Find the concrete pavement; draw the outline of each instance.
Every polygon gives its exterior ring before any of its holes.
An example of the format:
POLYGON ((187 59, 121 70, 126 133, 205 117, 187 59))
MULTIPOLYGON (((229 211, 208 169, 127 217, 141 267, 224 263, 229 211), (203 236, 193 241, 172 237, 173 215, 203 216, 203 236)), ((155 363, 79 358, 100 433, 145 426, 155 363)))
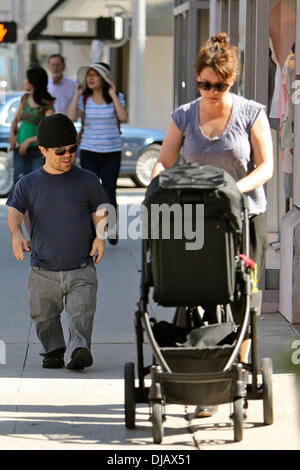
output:
MULTIPOLYGON (((164 424, 164 439, 161 445, 153 445, 152 430, 147 405, 137 405, 137 426, 135 430, 126 430, 124 423, 123 368, 126 361, 136 362, 133 317, 139 293, 140 242, 132 240, 121 240, 115 248, 107 244, 105 256, 97 268, 99 281, 98 306, 95 318, 92 351, 95 365, 80 372, 70 371, 65 368, 60 370, 48 370, 41 367, 40 346, 28 313, 25 287, 29 258, 22 262, 15 261, 10 250, 10 240, 6 224, 7 208, 0 205, 0 382, 0 450, 71 450, 148 451, 169 450, 173 452, 199 450, 269 450, 276 449, 289 450, 300 449, 299 426, 299 395, 296 390, 294 377, 282 360, 282 356, 293 352, 292 345, 297 333, 279 313, 263 313, 259 319, 259 356, 273 358, 274 414, 275 418, 273 426, 263 426, 262 401, 249 401, 248 418, 244 422, 244 437, 242 442, 234 443, 232 422, 229 418, 230 405, 222 405, 213 417, 200 420, 193 419, 193 408, 176 405, 167 405, 167 420, 164 424), (1 365, 4 346, 6 363, 1 365)), ((140 202, 144 193, 139 189, 128 193, 121 189, 118 202, 140 202)), ((159 310, 159 318, 170 319, 168 309, 160 309, 152 302, 149 307, 152 314, 159 310)), ((146 361, 151 362, 151 350, 146 348, 146 361)), ((67 332, 66 318, 63 313, 62 322, 67 332)))

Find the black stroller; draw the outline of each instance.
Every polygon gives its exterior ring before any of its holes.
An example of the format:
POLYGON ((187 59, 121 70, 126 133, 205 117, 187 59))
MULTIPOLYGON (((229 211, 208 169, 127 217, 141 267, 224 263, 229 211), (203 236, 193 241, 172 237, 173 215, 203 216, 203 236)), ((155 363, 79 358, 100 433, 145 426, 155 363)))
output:
POLYGON ((244 410, 249 399, 263 399, 264 424, 273 424, 272 379, 272 361, 268 357, 261 360, 262 384, 258 384, 257 351, 257 316, 260 310, 252 302, 259 294, 251 295, 253 286, 253 262, 248 256, 249 236, 247 200, 238 191, 234 180, 225 170, 207 165, 183 164, 166 170, 153 180, 147 190, 142 206, 142 256, 140 298, 135 316, 135 328, 137 352, 137 385, 135 378, 135 365, 131 362, 126 363, 124 372, 125 398, 125 424, 128 429, 135 429, 136 403, 150 403, 154 443, 161 443, 163 436, 163 425, 166 403, 206 406, 233 403, 234 441, 242 441, 244 410), (177 308, 172 322, 152 322, 148 313, 148 307, 150 292, 158 305, 177 308), (239 352, 247 331, 252 342, 250 364, 240 363, 239 352), (153 363, 148 366, 144 366, 144 332, 153 354, 153 363), (145 387, 145 377, 151 373, 151 387, 145 387), (199 305, 204 308, 204 319, 200 313, 199 305), (235 318, 235 311, 240 311, 235 318))

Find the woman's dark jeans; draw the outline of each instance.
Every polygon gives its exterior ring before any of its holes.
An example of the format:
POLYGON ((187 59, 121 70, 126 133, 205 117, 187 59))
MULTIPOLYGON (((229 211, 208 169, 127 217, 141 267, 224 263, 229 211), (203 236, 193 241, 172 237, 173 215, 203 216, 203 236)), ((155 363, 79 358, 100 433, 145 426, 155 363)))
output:
POLYGON ((104 188, 107 194, 112 205, 117 209, 116 194, 116 190, 117 180, 119 175, 121 160, 121 151, 115 152, 104 153, 94 152, 82 149, 80 152, 80 163, 81 167, 90 171, 96 174, 101 180, 104 188))
POLYGON ((28 148, 25 155, 20 155, 17 148, 14 149, 14 184, 23 176, 30 173, 40 167, 44 164, 44 159, 38 147, 34 146, 28 148))

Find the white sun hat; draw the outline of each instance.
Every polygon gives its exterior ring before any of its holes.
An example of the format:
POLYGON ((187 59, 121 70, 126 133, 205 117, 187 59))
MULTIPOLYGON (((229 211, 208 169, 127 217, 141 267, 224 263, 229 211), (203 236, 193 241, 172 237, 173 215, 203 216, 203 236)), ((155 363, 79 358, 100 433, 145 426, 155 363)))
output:
POLYGON ((91 65, 86 65, 82 66, 78 69, 77 76, 78 81, 85 89, 86 85, 86 76, 89 70, 92 69, 94 70, 102 76, 104 80, 108 82, 108 83, 112 82, 112 80, 110 72, 106 67, 100 64, 93 64, 91 65))

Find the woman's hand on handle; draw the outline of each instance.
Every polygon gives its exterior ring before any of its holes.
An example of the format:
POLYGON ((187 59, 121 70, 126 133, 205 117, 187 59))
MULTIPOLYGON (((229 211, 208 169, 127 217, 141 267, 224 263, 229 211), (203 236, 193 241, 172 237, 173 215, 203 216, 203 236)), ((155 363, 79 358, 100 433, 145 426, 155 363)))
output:
POLYGON ((152 174, 151 178, 153 178, 166 169, 173 166, 175 164, 181 149, 183 139, 183 135, 173 120, 171 120, 168 127, 167 131, 166 136, 163 142, 159 157, 153 168, 152 174))

